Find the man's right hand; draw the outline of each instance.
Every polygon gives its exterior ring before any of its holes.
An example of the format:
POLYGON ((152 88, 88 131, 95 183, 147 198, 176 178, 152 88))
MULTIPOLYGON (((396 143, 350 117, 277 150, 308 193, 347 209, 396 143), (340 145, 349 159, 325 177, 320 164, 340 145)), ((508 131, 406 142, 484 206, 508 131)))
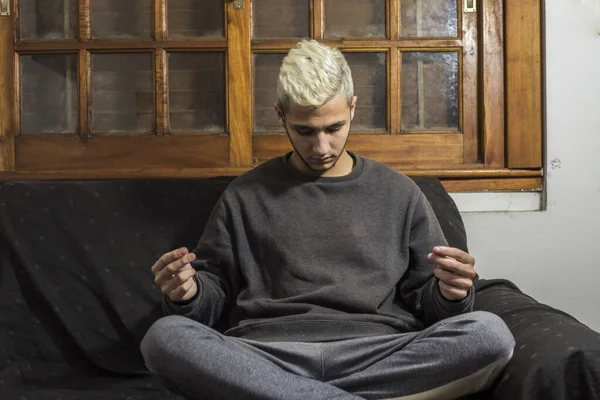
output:
POLYGON ((152 271, 155 277, 154 281, 160 288, 163 293, 173 302, 184 302, 192 298, 196 295, 198 288, 194 277, 196 272, 190 263, 196 258, 194 253, 189 253, 188 249, 184 247, 164 254, 158 260, 152 267, 152 271))

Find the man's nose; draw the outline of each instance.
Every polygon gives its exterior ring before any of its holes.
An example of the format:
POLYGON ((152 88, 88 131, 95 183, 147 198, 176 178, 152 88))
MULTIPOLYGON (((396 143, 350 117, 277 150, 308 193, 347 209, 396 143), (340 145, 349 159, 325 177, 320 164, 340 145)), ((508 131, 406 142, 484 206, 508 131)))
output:
POLYGON ((313 152, 320 155, 325 155, 329 152, 330 148, 329 139, 328 135, 324 132, 322 131, 317 134, 314 139, 313 144, 313 152))

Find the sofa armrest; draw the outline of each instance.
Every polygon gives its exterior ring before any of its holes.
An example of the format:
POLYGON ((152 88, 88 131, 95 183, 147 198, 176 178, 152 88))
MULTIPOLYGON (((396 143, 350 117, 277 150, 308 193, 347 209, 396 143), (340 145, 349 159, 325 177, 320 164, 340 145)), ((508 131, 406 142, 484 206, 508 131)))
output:
POLYGON ((564 312, 540 303, 523 293, 511 282, 504 280, 480 280, 476 285, 476 297, 474 309, 491 312, 501 317, 514 335, 516 341, 515 352, 513 358, 493 389, 493 399, 587 400, 600 398, 600 334, 594 331, 564 312))
POLYGON ((466 230, 460 213, 454 201, 450 196, 442 184, 439 179, 431 177, 414 177, 413 180, 425 195, 431 206, 440 224, 449 246, 458 248, 468 253, 466 230))

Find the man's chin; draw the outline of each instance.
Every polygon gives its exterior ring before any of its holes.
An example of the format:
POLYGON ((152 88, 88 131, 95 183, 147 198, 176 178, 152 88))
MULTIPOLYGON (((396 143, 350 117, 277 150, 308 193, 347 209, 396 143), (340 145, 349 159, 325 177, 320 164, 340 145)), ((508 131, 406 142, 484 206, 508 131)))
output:
POLYGON ((313 166, 309 166, 309 168, 312 172, 320 174, 322 174, 330 170, 332 168, 329 166, 327 167, 323 166, 317 167, 313 166))
POLYGON ((322 174, 325 173, 330 170, 336 165, 337 159, 337 158, 334 159, 326 163, 306 163, 310 170, 316 173, 322 174))

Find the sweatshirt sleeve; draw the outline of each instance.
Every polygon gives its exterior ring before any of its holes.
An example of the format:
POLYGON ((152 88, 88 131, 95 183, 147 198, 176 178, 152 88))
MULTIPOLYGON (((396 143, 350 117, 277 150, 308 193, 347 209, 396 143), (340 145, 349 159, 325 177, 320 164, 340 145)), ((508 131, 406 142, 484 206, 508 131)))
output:
POLYGON ((198 292, 193 299, 185 303, 175 303, 169 300, 167 296, 163 296, 163 310, 168 315, 175 314, 185 316, 198 321, 208 326, 213 326, 220 318, 224 309, 233 301, 239 287, 240 276, 237 263, 233 252, 231 219, 223 198, 221 198, 210 216, 197 246, 193 251, 196 255, 196 260, 191 263, 196 270, 196 280, 198 287, 198 292))
POLYGON ((415 315, 423 321, 426 326, 432 325, 440 320, 472 311, 474 299, 474 295, 472 287, 465 299, 458 301, 451 301, 444 298, 438 287, 438 279, 432 274, 437 265, 428 261, 427 256, 432 250, 434 246, 447 246, 447 242, 444 236, 438 221, 428 201, 423 193, 419 191, 418 197, 414 205, 413 213, 408 225, 409 235, 408 245, 409 249, 409 266, 399 285, 401 300, 410 307, 415 315))

